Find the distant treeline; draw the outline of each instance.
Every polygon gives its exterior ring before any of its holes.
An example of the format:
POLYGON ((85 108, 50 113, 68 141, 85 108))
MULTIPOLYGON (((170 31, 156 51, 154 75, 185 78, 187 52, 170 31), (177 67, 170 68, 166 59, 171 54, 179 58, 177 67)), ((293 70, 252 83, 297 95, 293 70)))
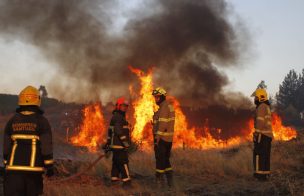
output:
POLYGON ((298 73, 294 70, 290 70, 289 72, 285 77, 282 83, 279 88, 279 92, 276 94, 275 101, 276 101, 275 106, 276 111, 282 116, 285 124, 289 125, 300 126, 304 126, 304 90, 304 70, 303 68, 302 73, 298 73))

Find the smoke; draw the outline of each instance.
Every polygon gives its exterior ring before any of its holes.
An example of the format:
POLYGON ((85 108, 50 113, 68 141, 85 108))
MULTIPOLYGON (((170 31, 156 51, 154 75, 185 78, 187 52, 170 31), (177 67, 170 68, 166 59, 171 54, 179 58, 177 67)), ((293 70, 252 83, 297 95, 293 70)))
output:
POLYGON ((133 35, 129 45, 130 54, 128 60, 131 64, 144 66, 147 65, 158 65, 160 69, 156 83, 165 87, 182 101, 182 103, 187 105, 194 104, 210 104, 216 102, 226 102, 222 93, 223 89, 229 82, 225 74, 220 71, 218 67, 227 67, 236 66, 241 57, 241 51, 245 51, 247 40, 243 39, 248 36, 241 23, 237 23, 241 28, 235 28, 228 20, 231 11, 225 1, 206 1, 160 0, 161 10, 156 14, 143 19, 135 19, 129 22, 127 29, 133 35), (245 31, 240 33, 234 29, 241 29, 245 31))
MULTIPOLYGON (((47 84, 48 91, 56 97, 69 101, 88 101, 101 98, 105 101, 118 96, 128 93, 128 86, 137 79, 128 69, 129 65, 145 70, 154 65, 156 73, 155 83, 168 89, 169 93, 177 97, 185 104, 211 104, 215 102, 227 102, 223 89, 229 82, 228 78, 220 69, 237 66, 242 56, 241 51, 245 53, 248 43, 248 35, 242 23, 238 21, 239 29, 230 19, 234 14, 229 4, 223 0, 158 0, 141 2, 137 12, 127 13, 128 19, 122 31, 114 36, 111 26, 115 21, 114 13, 121 1, 115 0, 80 0, 57 0, 47 1, 31 0, 27 1, 15 0, 3 0, 0 4, 0 35, 10 40, 19 39, 38 47, 48 61, 53 63, 57 71, 54 79, 47 84)), ((48 74, 47 69, 44 74, 48 74)))

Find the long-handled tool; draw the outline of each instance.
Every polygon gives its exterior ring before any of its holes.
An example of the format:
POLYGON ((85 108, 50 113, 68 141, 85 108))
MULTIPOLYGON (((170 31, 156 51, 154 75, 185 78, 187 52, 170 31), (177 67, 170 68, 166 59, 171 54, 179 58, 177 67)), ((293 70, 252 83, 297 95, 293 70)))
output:
POLYGON ((82 171, 79 172, 73 175, 60 180, 56 180, 56 182, 65 182, 77 177, 92 169, 101 159, 107 156, 107 153, 103 153, 105 154, 101 154, 94 162, 90 163, 88 167, 82 171))

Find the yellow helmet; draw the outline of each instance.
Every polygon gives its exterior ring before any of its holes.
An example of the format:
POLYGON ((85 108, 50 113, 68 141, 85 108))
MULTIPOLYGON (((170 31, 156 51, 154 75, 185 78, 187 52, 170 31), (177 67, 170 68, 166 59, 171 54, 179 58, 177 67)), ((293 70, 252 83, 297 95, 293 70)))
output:
POLYGON ((259 102, 263 102, 268 100, 268 96, 266 90, 262 88, 257 89, 254 93, 253 91, 253 94, 250 96, 254 97, 257 97, 259 101, 259 102))
POLYGON ((152 91, 152 95, 161 95, 166 96, 166 92, 167 93, 164 88, 160 87, 158 87, 152 91))
POLYGON ((40 106, 41 102, 40 94, 37 88, 36 88, 32 86, 28 86, 22 90, 19 95, 18 105, 22 106, 29 105, 33 105, 40 106))

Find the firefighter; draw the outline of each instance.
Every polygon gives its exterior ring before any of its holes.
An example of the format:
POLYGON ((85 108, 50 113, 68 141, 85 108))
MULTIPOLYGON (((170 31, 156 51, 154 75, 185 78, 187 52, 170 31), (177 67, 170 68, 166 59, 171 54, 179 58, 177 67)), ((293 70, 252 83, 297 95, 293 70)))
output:
POLYGON ((53 168, 52 136, 50 124, 47 119, 43 116, 43 112, 40 108, 41 100, 39 92, 35 87, 28 86, 20 92, 18 103, 19 107, 16 110, 16 114, 10 119, 6 125, 4 133, 3 152, 3 156, 5 168, 4 189, 4 195, 10 196, 11 195, 20 195, 31 196, 43 194, 43 181, 42 174, 46 171, 46 176, 50 177, 54 175, 53 168))
POLYGON ((105 148, 109 148, 113 154, 112 162, 111 179, 112 184, 116 184, 120 182, 120 180, 123 182, 122 187, 131 187, 131 180, 128 163, 128 153, 127 151, 130 145, 130 133, 129 124, 126 118, 126 113, 129 105, 127 100, 123 96, 117 100, 117 101, 113 115, 111 119, 110 124, 108 131, 108 136, 107 143, 105 148))
POLYGON ((173 139, 174 130, 175 114, 173 106, 169 104, 166 98, 166 92, 163 88, 159 87, 152 91, 156 103, 159 107, 158 111, 155 112, 153 118, 153 124, 154 146, 156 162, 156 181, 159 186, 163 186, 164 180, 164 174, 167 180, 167 184, 169 187, 173 186, 173 172, 170 161, 170 157, 173 139))
POLYGON ((254 126, 255 130, 253 136, 254 147, 253 154, 254 177, 261 181, 267 181, 270 175, 270 164, 271 144, 273 136, 272 127, 271 113, 270 106, 270 102, 269 102, 266 90, 262 88, 258 88, 252 95, 254 98, 254 102, 256 106, 255 120, 255 124, 254 126))

